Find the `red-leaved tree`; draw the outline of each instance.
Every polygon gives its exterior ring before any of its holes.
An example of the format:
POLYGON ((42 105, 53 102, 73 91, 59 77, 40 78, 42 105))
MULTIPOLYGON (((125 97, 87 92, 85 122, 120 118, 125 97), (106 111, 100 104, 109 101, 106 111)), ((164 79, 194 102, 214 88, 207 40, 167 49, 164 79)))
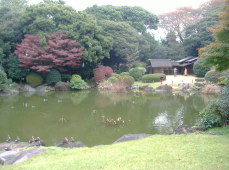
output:
POLYGON ((99 67, 93 70, 94 75, 93 80, 97 83, 101 82, 107 78, 108 78, 112 75, 113 71, 112 68, 111 68, 108 66, 104 66, 100 65, 99 67))
POLYGON ((83 55, 82 49, 77 41, 68 38, 68 35, 67 35, 63 33, 55 33, 50 36, 46 36, 47 45, 43 46, 40 43, 40 39, 36 36, 26 34, 24 39, 23 39, 21 44, 17 44, 17 49, 16 47, 15 53, 19 58, 19 60, 21 64, 19 66, 37 71, 38 72, 48 72, 52 69, 54 68, 59 70, 60 71, 64 71, 69 67, 75 67, 79 65, 80 65, 81 57, 82 59, 83 55))

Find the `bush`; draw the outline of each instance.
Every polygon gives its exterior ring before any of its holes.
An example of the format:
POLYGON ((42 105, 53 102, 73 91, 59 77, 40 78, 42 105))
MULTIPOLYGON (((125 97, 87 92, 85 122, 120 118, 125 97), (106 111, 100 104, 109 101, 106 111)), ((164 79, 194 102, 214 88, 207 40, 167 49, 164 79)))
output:
POLYGON ((121 75, 114 73, 113 72, 112 77, 116 77, 118 80, 121 76, 121 75))
POLYGON ((95 83, 99 83, 108 78, 112 76, 113 72, 112 68, 108 67, 109 66, 104 66, 100 65, 99 67, 93 70, 94 76, 93 78, 92 78, 95 83))
POLYGON ((69 74, 61 74, 61 80, 64 82, 70 81, 71 77, 71 75, 69 74))
POLYGON ((146 70, 145 68, 141 67, 134 67, 136 68, 131 68, 129 71, 130 76, 132 76, 136 81, 141 80, 142 76, 145 74, 146 70))
POLYGON ((154 74, 148 74, 143 76, 142 78, 142 82, 149 83, 153 82, 157 82, 161 80, 160 79, 162 76, 164 81, 166 79, 166 75, 161 73, 156 73, 154 74))
POLYGON ((114 83, 118 81, 118 78, 113 76, 111 77, 109 77, 107 81, 110 83, 114 83))
POLYGON ((123 75, 125 76, 121 76, 119 79, 119 81, 122 85, 123 84, 127 87, 131 87, 134 83, 134 78, 128 75, 123 75))
POLYGON ((129 72, 123 72, 119 74, 122 76, 126 75, 129 76, 130 75, 129 72))
POLYGON ((28 84, 33 87, 36 87, 42 84, 43 83, 43 79, 40 74, 36 73, 31 73, 26 76, 26 80, 27 84, 28 84))
POLYGON ((210 70, 210 67, 209 66, 205 66, 203 65, 204 61, 202 60, 198 60, 194 63, 193 70, 194 74, 198 77, 204 77, 206 73, 210 70))
POLYGON ((46 83, 50 84, 54 84, 60 81, 61 81, 61 76, 60 72, 54 69, 52 69, 47 75, 46 79, 46 83))
POLYGON ((10 82, 7 78, 7 76, 3 69, 0 69, 0 91, 6 91, 8 86, 10 82))
POLYGON ((72 77, 69 84, 70 88, 75 89, 81 90, 82 89, 88 89, 89 87, 87 83, 83 80, 81 78, 79 75, 72 75, 72 77))
POLYGON ((222 72, 217 72, 213 70, 210 71, 208 71, 205 75, 205 77, 204 77, 206 81, 210 82, 217 83, 221 81, 222 81, 222 77, 226 76, 227 78, 229 74, 229 70, 222 72))
POLYGON ((135 67, 141 67, 146 68, 146 64, 143 62, 139 62, 135 64, 135 67))

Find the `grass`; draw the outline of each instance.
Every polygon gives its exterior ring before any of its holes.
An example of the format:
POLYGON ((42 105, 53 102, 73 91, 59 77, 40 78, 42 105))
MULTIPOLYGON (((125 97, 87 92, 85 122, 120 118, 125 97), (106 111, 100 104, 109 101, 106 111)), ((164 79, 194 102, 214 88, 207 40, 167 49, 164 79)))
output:
POLYGON ((135 141, 113 144, 108 146, 89 148, 63 149, 64 148, 48 147, 46 153, 38 155, 22 163, 10 166, 5 166, 0 168, 8 170, 21 169, 25 170, 29 169, 36 170, 48 170, 52 169, 59 170, 91 170, 103 169, 110 170, 128 170, 133 169, 140 170, 144 169, 148 170, 161 169, 159 170, 168 169, 173 169, 186 170, 190 169, 200 170, 204 169, 209 170, 214 170, 216 169, 225 170, 229 169, 229 126, 222 128, 214 129, 209 132, 220 132, 225 134, 223 135, 191 134, 187 135, 172 135, 168 136, 162 135, 157 135, 135 141))

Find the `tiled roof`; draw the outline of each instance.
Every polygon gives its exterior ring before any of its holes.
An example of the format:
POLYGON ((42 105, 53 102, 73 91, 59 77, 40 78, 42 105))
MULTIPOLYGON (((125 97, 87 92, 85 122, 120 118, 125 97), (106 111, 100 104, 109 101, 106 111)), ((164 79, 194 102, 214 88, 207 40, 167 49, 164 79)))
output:
POLYGON ((173 65, 171 60, 169 59, 149 59, 150 63, 151 63, 151 67, 157 68, 158 67, 172 67, 173 65))

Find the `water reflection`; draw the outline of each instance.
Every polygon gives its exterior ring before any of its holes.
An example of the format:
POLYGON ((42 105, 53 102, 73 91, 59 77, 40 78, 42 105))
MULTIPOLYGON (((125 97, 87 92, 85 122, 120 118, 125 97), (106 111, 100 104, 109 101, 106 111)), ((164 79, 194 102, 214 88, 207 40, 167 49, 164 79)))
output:
POLYGON ((124 134, 137 133, 165 133, 170 132, 179 125, 184 123, 191 126, 195 124, 197 120, 199 111, 204 108, 208 101, 217 96, 210 96, 194 94, 187 94, 180 93, 170 94, 166 93, 162 94, 155 94, 137 95, 134 93, 116 94, 112 93, 100 93, 95 90, 87 90, 76 92, 68 92, 48 93, 41 95, 35 94, 28 96, 23 94, 11 97, 4 98, 0 98, 0 142, 4 140, 9 133, 12 136, 18 136, 23 140, 27 140, 33 136, 40 136, 49 146, 59 142, 62 138, 73 136, 76 140, 80 140, 89 146, 111 143, 124 134), (108 126, 103 121, 103 117, 112 120, 111 123, 115 125, 115 121, 124 120, 123 126, 108 126))

